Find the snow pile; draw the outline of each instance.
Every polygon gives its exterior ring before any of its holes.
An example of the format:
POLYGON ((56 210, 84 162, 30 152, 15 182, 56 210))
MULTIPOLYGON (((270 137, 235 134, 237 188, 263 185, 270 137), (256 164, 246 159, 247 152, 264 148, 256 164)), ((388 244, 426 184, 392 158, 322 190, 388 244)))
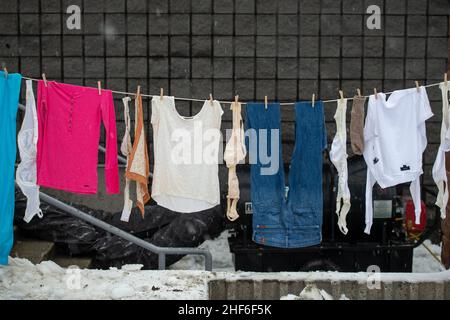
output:
MULTIPOLYGON (((280 300, 334 300, 334 298, 327 292, 325 290, 319 289, 314 285, 308 284, 301 292, 298 296, 293 294, 289 294, 280 298, 280 300)), ((339 300, 350 300, 343 294, 342 294, 339 300)))
MULTIPOLYGON (((414 249, 413 264, 412 272, 421 273, 428 273, 444 271, 445 269, 431 254, 422 244, 420 246, 414 249)), ((441 252, 441 246, 432 244, 430 240, 425 240, 424 245, 427 246, 440 260, 441 252)))
POLYGON ((9 266, 0 266, 0 299, 165 299, 169 300, 184 299, 207 299, 207 280, 213 277, 213 273, 201 271, 154 271, 140 270, 142 265, 125 265, 121 269, 113 268, 106 270, 79 269, 71 268, 65 269, 60 267, 52 261, 46 261, 36 265, 25 259, 11 258, 9 266))
MULTIPOLYGON (((229 233, 227 229, 226 231, 222 232, 221 235, 213 240, 207 240, 199 246, 199 248, 206 249, 210 251, 212 255, 213 261, 213 271, 227 271, 234 272, 234 266, 232 254, 229 247, 228 240, 229 233)), ((190 255, 184 257, 176 263, 169 267, 170 270, 200 270, 204 269, 204 256, 199 256, 190 255)))

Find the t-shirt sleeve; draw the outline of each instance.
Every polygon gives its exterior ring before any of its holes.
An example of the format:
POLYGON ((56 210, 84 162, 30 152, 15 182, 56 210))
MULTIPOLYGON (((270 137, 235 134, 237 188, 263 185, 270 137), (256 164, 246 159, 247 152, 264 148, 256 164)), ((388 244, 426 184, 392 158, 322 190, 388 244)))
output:
POLYGON ((426 90, 423 86, 421 89, 420 96, 420 101, 418 105, 418 115, 417 119, 418 121, 417 125, 420 125, 430 118, 434 115, 432 111, 426 90))

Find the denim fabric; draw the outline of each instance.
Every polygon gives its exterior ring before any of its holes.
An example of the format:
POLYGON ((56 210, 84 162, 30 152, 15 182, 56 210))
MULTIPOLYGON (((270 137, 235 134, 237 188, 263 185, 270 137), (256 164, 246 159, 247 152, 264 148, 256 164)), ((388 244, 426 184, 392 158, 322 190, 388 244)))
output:
POLYGON ((295 145, 288 176, 289 188, 286 192, 282 155, 280 107, 279 103, 271 103, 266 110, 263 103, 248 103, 246 107, 246 141, 251 164, 251 193, 253 209, 253 239, 256 243, 283 248, 295 248, 315 245, 321 242, 321 233, 323 209, 322 173, 323 151, 327 145, 322 101, 316 101, 314 107, 308 102, 296 102, 295 107, 295 121, 296 125, 295 134, 295 145), (270 158, 272 154, 278 157, 279 166, 277 171, 267 175, 262 170, 266 170, 271 165, 264 162, 266 154, 270 158), (271 140, 279 142, 276 149, 272 150, 271 140), (278 129, 278 134, 272 130, 265 131, 260 129, 278 129), (255 143, 255 136, 258 142, 266 140, 267 144, 261 143, 255 143))

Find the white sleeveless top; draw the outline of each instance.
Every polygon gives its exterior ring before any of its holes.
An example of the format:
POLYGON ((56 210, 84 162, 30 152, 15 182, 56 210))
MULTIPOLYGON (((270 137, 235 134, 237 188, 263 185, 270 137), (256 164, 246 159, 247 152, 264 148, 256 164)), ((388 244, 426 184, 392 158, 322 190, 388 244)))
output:
POLYGON ((218 165, 221 136, 220 129, 223 111, 218 101, 205 101, 201 110, 194 117, 183 117, 176 111, 174 97, 164 96, 162 100, 158 95, 152 98, 152 110, 151 121, 153 126, 154 154, 154 166, 152 186, 152 198, 161 206, 177 212, 196 212, 209 209, 220 203, 220 196, 218 172, 218 165))

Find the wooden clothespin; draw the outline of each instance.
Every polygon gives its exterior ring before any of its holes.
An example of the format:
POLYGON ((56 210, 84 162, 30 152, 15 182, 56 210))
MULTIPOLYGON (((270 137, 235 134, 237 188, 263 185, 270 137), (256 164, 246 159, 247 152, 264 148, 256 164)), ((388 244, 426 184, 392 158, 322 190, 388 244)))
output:
POLYGON ((213 97, 211 92, 209 96, 210 102, 210 104, 213 106, 214 105, 213 100, 214 102, 213 97))
POLYGON ((100 96, 102 94, 101 81, 98 81, 98 92, 100 96))
POLYGON ((420 92, 420 88, 419 83, 418 81, 415 81, 415 85, 416 85, 417 92, 420 92))
POLYGON ((163 100, 164 93, 163 88, 160 88, 160 99, 163 100))
POLYGON ((378 89, 374 88, 374 95, 375 99, 379 98, 377 96, 377 90, 378 89))
POLYGON ((315 95, 313 92, 312 97, 312 106, 314 109, 315 99, 315 95))
MULTIPOLYGON (((239 95, 235 95, 234 105, 237 106, 238 104, 239 95)), ((234 109, 233 108, 233 102, 230 106, 230 110, 234 109)))
POLYGON ((362 97, 360 88, 357 88, 357 91, 358 97, 362 98, 360 97, 362 97))
POLYGON ((140 96, 141 92, 141 86, 139 85, 138 84, 137 89, 136 97, 140 96))
POLYGON ((267 111, 268 105, 268 100, 267 96, 265 96, 264 101, 265 108, 267 111))
POLYGON ((45 73, 43 73, 42 76, 45 86, 46 88, 47 86, 47 79, 45 73))
POLYGON ((3 68, 5 74, 5 78, 8 78, 8 72, 6 67, 3 68))
POLYGON ((340 100, 343 101, 344 99, 344 97, 343 90, 339 90, 340 100))
POLYGON ((444 73, 444 80, 445 86, 448 86, 447 73, 444 73))

